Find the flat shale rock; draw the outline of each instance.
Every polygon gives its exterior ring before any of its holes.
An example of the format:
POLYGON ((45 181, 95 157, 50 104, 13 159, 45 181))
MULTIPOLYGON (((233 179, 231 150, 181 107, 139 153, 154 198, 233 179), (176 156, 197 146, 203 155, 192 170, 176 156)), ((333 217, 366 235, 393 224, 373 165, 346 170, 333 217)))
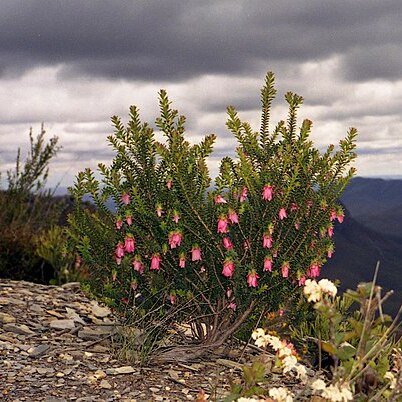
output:
MULTIPOLYGON (((137 402, 160 401, 196 401, 199 390, 203 389, 211 401, 219 400, 229 393, 230 382, 239 380, 241 372, 239 364, 228 364, 227 360, 211 362, 199 362, 185 365, 180 363, 148 367, 131 366, 126 361, 117 361, 110 352, 111 348, 110 339, 115 327, 113 314, 108 308, 86 298, 81 291, 78 282, 60 286, 48 286, 21 281, 0 280, 0 401, 52 402, 73 401, 77 402, 118 401, 137 402)), ((241 362, 250 361, 251 355, 246 355, 241 362)))
POLYGON ((64 330, 65 329, 70 329, 75 328, 75 325, 74 320, 68 319, 62 319, 58 320, 52 320, 49 324, 50 327, 56 329, 64 330))
POLYGON ((0 323, 6 324, 11 323, 17 322, 16 321, 15 317, 9 314, 0 312, 0 323))

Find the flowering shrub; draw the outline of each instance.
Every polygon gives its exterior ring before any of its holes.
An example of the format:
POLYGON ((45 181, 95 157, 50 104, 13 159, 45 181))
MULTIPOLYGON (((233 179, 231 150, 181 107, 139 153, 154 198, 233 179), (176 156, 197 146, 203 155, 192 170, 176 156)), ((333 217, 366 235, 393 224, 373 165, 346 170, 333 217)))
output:
POLYGON ((153 321, 152 332, 163 326, 162 334, 173 323, 187 323, 201 347, 167 351, 163 359, 187 359, 220 345, 247 320, 253 324, 258 318, 256 311, 275 310, 309 278, 317 277, 324 262, 331 257, 334 250, 332 239, 335 220, 342 222, 344 213, 336 201, 355 171, 347 167, 354 158, 356 130, 352 128, 335 153, 333 144, 321 155, 308 138, 312 122, 305 119, 297 133, 296 113, 303 98, 288 91, 285 97, 289 107, 287 122, 280 121, 273 130, 269 130, 271 104, 275 96, 273 73, 268 73, 261 92, 262 116, 260 133, 253 131, 248 123, 241 121, 233 107, 229 107, 227 126, 238 140, 237 159, 222 158, 220 172, 212 189, 206 159, 212 152, 215 135, 206 136, 200 144, 190 145, 184 135, 185 118, 172 109, 165 91, 160 92, 160 117, 155 122, 167 141, 156 141, 152 127, 140 121, 137 107, 131 107, 129 123, 125 128, 118 117, 112 117, 116 132, 107 138, 116 153, 110 167, 99 164, 100 182, 89 169, 79 173, 71 191, 78 204, 71 220, 71 234, 91 272, 91 290, 124 313, 126 317, 146 317, 147 324, 153 321), (83 211, 79 206, 84 194, 90 194, 99 210, 96 214, 83 211), (110 197, 116 204, 116 214, 107 209, 104 204, 110 197))

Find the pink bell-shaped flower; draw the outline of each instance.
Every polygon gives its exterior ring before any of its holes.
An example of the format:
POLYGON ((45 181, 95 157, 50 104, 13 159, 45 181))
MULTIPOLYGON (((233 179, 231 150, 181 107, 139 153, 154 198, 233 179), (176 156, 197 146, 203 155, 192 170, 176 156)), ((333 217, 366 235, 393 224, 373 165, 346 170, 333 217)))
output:
POLYGON ((223 245, 226 250, 230 250, 233 249, 233 244, 230 238, 228 237, 224 237, 222 241, 223 243, 223 245))
POLYGON ((293 212, 294 212, 298 210, 299 208, 297 203, 296 202, 292 202, 291 205, 290 209, 292 213, 293 212))
POLYGON ((122 242, 118 242, 118 243, 115 250, 115 254, 116 258, 124 258, 125 248, 122 242))
POLYGON ((318 263, 317 262, 313 262, 310 266, 307 271, 307 276, 311 278, 314 278, 319 276, 320 274, 320 267, 318 263))
POLYGON ((272 266, 273 264, 272 257, 268 256, 267 255, 264 259, 264 263, 263 270, 266 271, 272 272, 272 266))
POLYGON ((174 232, 170 232, 168 237, 169 241, 169 246, 170 244, 171 249, 173 249, 180 246, 183 237, 180 231, 172 231, 174 232))
POLYGON ((271 248, 273 243, 272 237, 269 233, 265 232, 263 236, 263 248, 271 248))
POLYGON ((117 217, 115 224, 116 227, 119 231, 121 229, 123 224, 123 219, 122 221, 121 217, 117 217))
POLYGON ((123 204, 128 205, 130 202, 130 195, 126 192, 121 195, 121 200, 123 204))
POLYGON ((256 272, 255 270, 250 270, 247 276, 247 283, 249 287, 257 287, 258 285, 258 280, 259 276, 256 272))
POLYGON ((168 300, 172 306, 173 305, 176 304, 177 300, 177 298, 176 294, 173 293, 168 296, 168 300))
POLYGON ((217 229, 217 233, 228 233, 229 229, 228 228, 228 222, 226 217, 222 215, 221 215, 219 219, 218 218, 217 229))
POLYGON ((262 199, 265 200, 271 201, 273 196, 273 187, 270 185, 266 185, 263 187, 262 194, 262 199))
POLYGON ((228 202, 220 195, 216 195, 214 198, 214 203, 217 204, 223 204, 228 202))
POLYGON ((337 213, 335 209, 331 209, 330 214, 330 221, 334 221, 337 217, 337 213))
POLYGON ((151 270, 159 270, 160 268, 160 266, 161 258, 159 254, 154 254, 151 259, 150 271, 151 270))
POLYGON ((226 277, 231 278, 233 275, 235 267, 234 263, 230 258, 226 258, 224 262, 223 267, 222 274, 226 277))
POLYGON ((156 208, 155 208, 157 216, 160 217, 161 217, 163 212, 162 206, 159 202, 157 205, 156 203, 156 208))
POLYGON ((127 225, 131 226, 133 222, 132 218, 132 214, 131 211, 127 211, 125 217, 127 225))
POLYGON ((174 209, 173 214, 172 220, 177 224, 180 218, 180 214, 175 210, 174 209))
POLYGON ((280 210, 278 216, 279 214, 279 219, 282 220, 286 218, 287 218, 287 216, 286 209, 282 207, 280 210))
POLYGON ((141 260, 141 257, 139 256, 135 256, 135 257, 132 264, 135 271, 140 272, 138 273, 143 274, 144 272, 144 266, 141 260))
POLYGON ((199 246, 198 245, 194 245, 191 251, 192 255, 192 261, 198 261, 202 259, 201 256, 201 250, 199 246))
POLYGON ((238 224, 239 222, 239 218, 235 210, 231 209, 229 209, 228 216, 228 220, 233 224, 238 224))
POLYGON ((135 240, 132 234, 127 234, 125 238, 124 247, 125 251, 128 253, 130 253, 134 252, 135 248, 135 240))
POLYGON ((300 286, 304 286, 306 279, 306 278, 304 275, 302 276, 298 279, 298 285, 300 286))
POLYGON ((285 261, 282 265, 281 269, 281 273, 283 278, 287 278, 289 275, 289 268, 290 270, 289 262, 285 261))
POLYGON ((186 260, 185 254, 184 253, 180 253, 179 260, 179 267, 181 268, 185 268, 186 260))
POLYGON ((247 199, 248 195, 248 189, 247 187, 243 187, 241 192, 240 195, 239 200, 240 202, 244 202, 247 199))

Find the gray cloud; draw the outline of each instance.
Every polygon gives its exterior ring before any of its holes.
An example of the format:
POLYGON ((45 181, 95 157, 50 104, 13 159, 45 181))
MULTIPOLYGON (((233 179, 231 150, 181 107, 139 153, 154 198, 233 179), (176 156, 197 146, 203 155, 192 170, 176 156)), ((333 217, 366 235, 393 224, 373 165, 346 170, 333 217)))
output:
POLYGON ((17 146, 26 147, 28 128, 33 125, 35 134, 43 120, 49 136, 58 135, 63 149, 52 164, 51 172, 70 183, 77 171, 89 166, 95 169, 99 160, 109 162, 113 155, 105 137, 113 132, 109 116, 119 115, 127 122, 128 105, 139 105, 141 119, 153 125, 158 112, 157 92, 161 88, 167 89, 174 108, 187 117, 187 139, 197 143, 204 135, 212 132, 218 135, 215 151, 210 159, 212 175, 216 174, 218 161, 223 155, 234 154, 235 140, 225 127, 227 105, 235 106, 242 120, 250 122, 255 131, 259 129, 260 109, 259 91, 267 68, 276 73, 278 94, 272 112, 272 125, 286 118, 287 108, 283 96, 288 89, 305 97, 299 116, 313 120, 312 138, 319 149, 324 150, 329 143, 337 143, 351 125, 359 128, 357 165, 361 174, 390 174, 400 172, 402 84, 402 26, 399 21, 402 10, 401 0, 327 0, 279 0, 221 1, 171 0, 123 1, 101 0, 1 0, 0 5, 0 132, 0 167, 3 172, 14 164, 17 146))
POLYGON ((300 63, 310 60, 321 60, 335 54, 344 55, 342 67, 347 78, 384 78, 395 79, 401 76, 400 57, 394 57, 388 62, 382 62, 380 57, 399 47, 402 37, 402 27, 399 21, 402 5, 399 0, 326 1, 312 0, 295 3, 291 0, 275 0, 268 3, 264 0, 240 1, 163 1, 159 0, 137 1, 85 0, 3 0, 0 5, 0 74, 15 75, 34 67, 48 65, 62 65, 61 78, 83 75, 142 80, 182 80, 204 74, 254 74, 259 61, 269 66, 276 61, 300 63))

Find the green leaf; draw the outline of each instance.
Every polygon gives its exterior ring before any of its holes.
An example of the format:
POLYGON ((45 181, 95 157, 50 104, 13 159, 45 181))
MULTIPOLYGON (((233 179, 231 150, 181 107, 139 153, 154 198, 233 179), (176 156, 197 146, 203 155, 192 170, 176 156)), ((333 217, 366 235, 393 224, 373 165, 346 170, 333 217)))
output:
POLYGON ((345 342, 343 345, 338 348, 336 355, 340 360, 345 361, 343 360, 348 360, 355 356, 356 352, 356 348, 350 344, 345 342))

